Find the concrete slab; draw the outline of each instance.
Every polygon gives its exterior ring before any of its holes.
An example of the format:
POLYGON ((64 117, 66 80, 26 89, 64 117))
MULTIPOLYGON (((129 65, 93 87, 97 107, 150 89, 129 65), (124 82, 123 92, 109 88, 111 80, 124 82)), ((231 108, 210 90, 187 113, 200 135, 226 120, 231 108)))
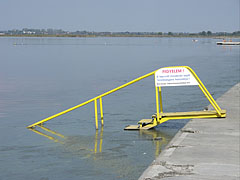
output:
POLYGON ((240 108, 239 93, 240 83, 233 87, 216 101, 221 108, 227 110, 227 118, 203 119, 193 119, 189 121, 181 131, 179 131, 166 148, 162 152, 159 156, 145 171, 138 180, 156 180, 160 179, 169 180, 186 180, 190 179, 223 180, 240 180, 240 168, 239 145, 240 141, 239 137, 240 123, 240 114, 239 110, 240 108))

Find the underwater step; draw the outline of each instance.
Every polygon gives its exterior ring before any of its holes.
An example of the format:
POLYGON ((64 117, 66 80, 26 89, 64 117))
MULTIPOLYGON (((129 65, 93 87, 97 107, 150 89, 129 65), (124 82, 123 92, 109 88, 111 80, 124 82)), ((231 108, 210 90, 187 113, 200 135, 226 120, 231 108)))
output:
POLYGON ((157 125, 149 124, 143 127, 140 127, 140 125, 129 125, 124 128, 124 130, 148 130, 153 128, 157 125))
POLYGON ((154 124, 153 121, 153 119, 143 119, 138 122, 139 125, 129 125, 124 128, 124 130, 148 130, 153 128, 158 124, 154 124))

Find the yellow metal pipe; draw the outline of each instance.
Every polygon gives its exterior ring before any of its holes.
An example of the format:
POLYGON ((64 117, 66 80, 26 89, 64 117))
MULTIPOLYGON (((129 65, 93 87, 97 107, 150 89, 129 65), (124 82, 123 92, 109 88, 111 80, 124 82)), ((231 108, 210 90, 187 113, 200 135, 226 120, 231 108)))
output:
POLYGON ((221 109, 215 101, 209 92, 200 79, 197 75, 190 67, 186 66, 186 67, 193 75, 198 82, 209 97, 213 103, 214 103, 217 109, 221 110, 221 109))
POLYGON ((96 131, 98 128, 98 117, 97 104, 97 99, 94 100, 95 114, 95 119, 96 127, 96 131))
POLYGON ((133 80, 127 83, 120 86, 105 93, 101 95, 96 97, 96 98, 103 97, 116 91, 123 88, 128 86, 143 79, 148 77, 154 74, 156 72, 154 71, 152 72, 147 74, 133 80))
POLYGON ((27 128, 30 128, 35 127, 35 126, 43 123, 57 117, 69 112, 74 110, 91 102, 95 100, 93 99, 95 98, 91 99, 82 103, 78 105, 73 107, 61 112, 56 114, 44 119, 33 124, 28 126, 27 128))
POLYGON ((160 105, 160 112, 163 113, 163 109, 162 98, 161 87, 159 85, 159 91, 160 105))
POLYGON ((184 67, 187 68, 193 75, 198 82, 199 83, 199 87, 202 91, 213 107, 217 112, 220 117, 221 115, 221 109, 211 95, 204 85, 193 70, 189 67, 187 66, 184 67))
POLYGON ((199 83, 203 88, 204 90, 208 95, 213 102, 220 111, 221 109, 215 101, 214 99, 209 92, 200 79, 199 77, 198 79, 198 77, 194 71, 189 67, 187 67, 190 71, 196 78, 199 83))
POLYGON ((217 108, 220 112, 221 110, 221 109, 215 101, 211 95, 202 82, 194 71, 188 66, 173 66, 169 67, 164 67, 166 68, 170 68, 177 67, 182 68, 180 67, 188 69, 192 74, 202 88, 203 89, 201 89, 203 93, 204 93, 206 97, 208 96, 210 100, 209 101, 212 105, 214 104, 216 108, 215 109, 217 112, 217 108))
POLYGON ((184 119, 194 119, 209 118, 216 118, 216 115, 201 115, 197 116, 186 116, 188 117, 184 116, 174 117, 163 118, 161 119, 161 123, 165 122, 169 120, 173 120, 184 119))
POLYGON ((159 123, 159 103, 158 90, 157 86, 155 87, 156 97, 156 108, 157 114, 157 118, 156 122, 154 120, 154 125, 158 124, 157 123, 158 121, 159 123))
POLYGON ((74 110, 83 106, 95 100, 96 99, 103 97, 112 93, 119 90, 132 84, 141 80, 150 76, 154 74, 156 70, 152 72, 135 79, 118 87, 104 93, 96 97, 86 101, 80 104, 68 109, 51 116, 48 117, 42 120, 28 126, 26 127, 28 128, 32 128, 39 124, 41 124, 52 119, 57 117, 74 110))
POLYGON ((100 109, 101 123, 102 127, 104 125, 103 114, 103 108, 102 101, 102 97, 99 98, 100 105, 100 109))
POLYGON ((215 103, 211 101, 210 97, 208 95, 204 90, 202 86, 199 85, 199 87, 202 91, 203 93, 206 97, 213 107, 217 112, 220 117, 221 115, 221 111, 220 113, 221 109, 220 110, 217 108, 215 103))
POLYGON ((192 74, 199 84, 199 86, 201 90, 204 94, 210 103, 214 108, 217 112, 219 116, 221 116, 221 112, 220 114, 221 109, 211 95, 202 82, 194 71, 188 66, 174 66, 170 67, 166 67, 166 68, 181 67, 188 69, 192 74))

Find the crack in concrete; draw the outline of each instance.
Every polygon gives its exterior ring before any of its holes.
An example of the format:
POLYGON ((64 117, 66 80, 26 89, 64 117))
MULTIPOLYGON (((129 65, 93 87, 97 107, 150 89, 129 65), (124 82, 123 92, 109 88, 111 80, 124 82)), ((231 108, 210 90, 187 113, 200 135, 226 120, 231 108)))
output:
POLYGON ((190 129, 182 129, 181 132, 188 133, 199 133, 199 131, 190 129))
POLYGON ((193 175, 193 173, 182 173, 176 172, 172 171, 174 172, 169 172, 159 173, 158 176, 153 177, 159 179, 160 179, 168 177, 172 177, 184 175, 193 175))
POLYGON ((160 165, 166 168, 167 169, 171 171, 166 172, 158 173, 158 175, 153 177, 154 178, 147 178, 143 180, 154 180, 161 179, 167 177, 171 177, 185 175, 191 175, 195 174, 193 173, 192 172, 194 168, 194 165, 190 165, 188 164, 184 165, 174 164, 167 164, 166 161, 162 161, 158 162, 155 162, 154 165, 160 165))
POLYGON ((186 146, 174 145, 170 145, 172 146, 169 146, 165 149, 177 148, 184 147, 186 146))

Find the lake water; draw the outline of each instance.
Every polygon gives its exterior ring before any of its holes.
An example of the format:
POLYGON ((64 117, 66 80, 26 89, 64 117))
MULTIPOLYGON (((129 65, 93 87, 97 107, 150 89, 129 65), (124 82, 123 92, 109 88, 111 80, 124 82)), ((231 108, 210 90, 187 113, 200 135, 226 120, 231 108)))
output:
MULTIPOLYGON (((144 118, 150 118, 155 112, 155 97, 154 78, 150 77, 103 98, 104 114, 104 129, 95 130, 94 109, 93 103, 54 119, 46 123, 43 129, 38 127, 34 132, 25 127, 42 119, 85 101, 136 78, 159 68, 168 66, 185 65, 190 66, 197 74, 215 99, 221 95, 239 81, 239 58, 240 50, 239 46, 216 46, 217 39, 198 39, 198 43, 189 38, 16 38, 0 37, 0 44, 0 180, 24 180, 28 179, 41 180, 84 180, 97 179, 102 180, 109 179, 136 180, 167 144, 179 129, 183 127, 187 120, 169 121, 150 131, 123 131, 125 125, 134 124, 144 118), (152 140, 157 137, 161 137, 161 140, 152 140)), ((163 98, 163 111, 167 112, 201 110, 209 104, 200 90, 195 86, 187 87, 168 87, 162 88, 163 98)))

